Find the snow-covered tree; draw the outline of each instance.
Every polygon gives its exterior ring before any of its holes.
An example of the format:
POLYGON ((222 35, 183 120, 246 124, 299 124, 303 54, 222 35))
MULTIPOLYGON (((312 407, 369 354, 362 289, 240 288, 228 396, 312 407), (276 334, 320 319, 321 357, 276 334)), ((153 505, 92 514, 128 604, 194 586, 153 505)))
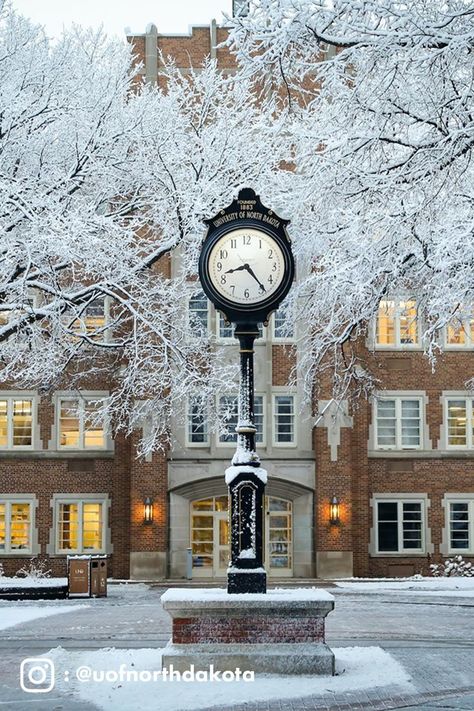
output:
POLYGON ((440 346, 439 331, 451 318, 474 318, 474 171, 472 161, 474 138, 474 6, 465 0, 412 0, 408 2, 385 0, 260 0, 252 4, 248 16, 236 18, 229 40, 247 74, 276 87, 281 100, 288 99, 296 116, 304 103, 312 114, 312 121, 301 121, 294 132, 295 192, 292 232, 300 263, 312 263, 315 268, 293 293, 299 296, 310 345, 305 363, 309 390, 316 370, 323 362, 333 370, 333 380, 341 391, 351 382, 363 387, 367 382, 359 345, 382 297, 398 293, 415 297, 424 320, 425 351, 435 360, 440 346))
POLYGON ((158 447, 166 438, 172 405, 194 391, 205 397, 231 379, 215 349, 208 349, 207 337, 193 334, 184 306, 195 289, 196 256, 205 229, 202 221, 231 200, 241 186, 251 185, 269 196, 280 162, 288 157, 288 138, 281 132, 268 133, 268 114, 261 111, 246 83, 223 78, 211 61, 191 75, 168 66, 164 90, 141 84, 130 46, 76 29, 52 45, 41 29, 6 8, 0 18, 0 380, 3 384, 44 389, 85 387, 100 383, 112 392, 108 407, 116 428, 128 431, 149 418, 143 449, 158 447), (178 248, 179 254, 170 273, 171 253, 178 248), (104 306, 110 315, 104 324, 104 306))

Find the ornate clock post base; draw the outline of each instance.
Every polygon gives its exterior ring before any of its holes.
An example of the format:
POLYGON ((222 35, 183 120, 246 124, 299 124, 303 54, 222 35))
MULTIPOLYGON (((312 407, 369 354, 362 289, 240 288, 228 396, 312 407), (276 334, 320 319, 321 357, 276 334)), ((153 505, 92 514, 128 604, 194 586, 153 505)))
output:
POLYGON ((231 531, 231 562, 228 569, 228 582, 227 591, 232 594, 245 593, 266 593, 266 572, 263 566, 262 551, 263 504, 265 484, 267 476, 266 472, 262 469, 244 465, 237 465, 226 469, 226 482, 229 486, 230 499, 231 531))

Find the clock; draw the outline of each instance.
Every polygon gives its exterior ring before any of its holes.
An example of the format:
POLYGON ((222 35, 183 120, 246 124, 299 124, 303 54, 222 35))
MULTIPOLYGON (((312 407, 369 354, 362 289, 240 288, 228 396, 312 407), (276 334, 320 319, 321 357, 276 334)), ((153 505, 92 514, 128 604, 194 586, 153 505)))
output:
POLYGON ((244 189, 230 206, 207 222, 209 229, 203 244, 199 262, 199 275, 204 292, 217 309, 223 313, 227 321, 235 323, 259 323, 266 322, 270 313, 275 310, 290 289, 294 274, 294 263, 289 239, 286 233, 287 222, 262 205, 257 195, 250 189, 244 189))
POLYGON ((285 275, 285 259, 281 248, 273 237, 259 230, 250 227, 246 228, 242 227, 231 231, 219 238, 210 251, 208 262, 209 267, 209 277, 215 290, 226 299, 240 305, 257 304, 269 298, 279 290, 285 275))

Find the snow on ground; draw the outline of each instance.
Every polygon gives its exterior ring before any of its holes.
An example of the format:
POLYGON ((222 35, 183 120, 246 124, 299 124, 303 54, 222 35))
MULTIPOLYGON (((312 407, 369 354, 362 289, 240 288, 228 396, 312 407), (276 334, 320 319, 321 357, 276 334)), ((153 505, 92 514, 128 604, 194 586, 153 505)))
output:
POLYGON ((0 576, 0 588, 7 588, 11 587, 20 588, 49 587, 58 587, 67 585, 67 578, 56 578, 46 577, 42 578, 34 577, 14 577, 0 576))
POLYGON ((85 608, 90 605, 84 605, 68 606, 64 605, 44 606, 25 606, 22 601, 21 606, 16 606, 0 607, 0 631, 4 629, 39 618, 51 616, 68 612, 77 611, 80 607, 85 608))
POLYGON ((90 701, 106 711, 114 711, 119 708, 133 708, 139 711, 156 711, 158 699, 160 708, 170 711, 182 711, 213 706, 223 708, 233 704, 272 699, 296 698, 308 695, 321 695, 377 687, 396 686, 398 693, 413 691, 410 677, 399 663, 388 653, 378 647, 348 647, 335 649, 337 676, 259 676, 253 681, 217 681, 211 682, 187 681, 164 681, 159 677, 153 681, 153 672, 161 669, 161 649, 120 649, 110 648, 86 652, 68 651, 58 647, 43 655, 54 662, 58 690, 67 693, 72 691, 84 701, 90 701), (128 680, 124 677, 125 671, 150 672, 147 677, 128 680), (104 672, 112 673, 113 680, 101 681, 104 672), (91 680, 92 669, 96 673, 95 681, 91 680), (122 679, 118 677, 122 665, 122 679))
POLYGON ((357 578, 334 581, 337 587, 353 592, 378 593, 382 591, 419 594, 437 596, 460 597, 474 597, 474 577, 426 577, 419 576, 412 578, 398 579, 390 578, 371 579, 357 578))

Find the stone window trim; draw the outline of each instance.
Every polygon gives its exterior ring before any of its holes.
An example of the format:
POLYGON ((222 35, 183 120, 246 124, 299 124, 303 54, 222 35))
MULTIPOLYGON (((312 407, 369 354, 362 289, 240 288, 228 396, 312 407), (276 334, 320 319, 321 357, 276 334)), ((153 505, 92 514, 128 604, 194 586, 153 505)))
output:
POLYGON ((209 420, 209 404, 202 400, 204 418, 206 423, 207 430, 205 442, 197 442, 191 441, 189 429, 190 415, 190 400, 197 395, 191 395, 186 398, 185 411, 185 447, 194 449, 199 448, 204 449, 202 448, 208 449, 210 445, 209 420))
POLYGON ((461 390, 457 391, 452 391, 443 391, 440 397, 440 401, 442 405, 443 413, 442 422, 440 428, 440 435, 438 445, 438 449, 442 451, 449 452, 457 451, 462 452, 472 452, 474 449, 474 433, 472 437, 472 446, 467 445, 456 445, 448 443, 448 402, 451 400, 470 400, 472 403, 472 411, 473 415, 471 421, 466 423, 466 433, 470 425, 474 427, 474 397, 472 391, 461 390))
POLYGON ((38 506, 38 500, 36 494, 22 493, 13 493, 3 494, 0 494, 0 503, 28 503, 30 506, 30 533, 31 547, 27 550, 4 551, 0 552, 0 559, 5 558, 30 558, 41 553, 41 547, 38 541, 38 530, 36 524, 36 513, 38 506))
POLYGON ((0 390, 0 399, 13 400, 32 399, 32 445, 10 446, 0 449, 0 457, 4 453, 42 450, 42 442, 40 436, 40 427, 38 417, 38 405, 40 401, 40 397, 36 390, 0 390))
MULTIPOLYGON (((377 323, 379 308, 377 306, 377 310, 372 318, 366 341, 366 345, 369 350, 374 351, 388 352, 395 351, 401 352, 406 351, 423 351, 422 336, 422 327, 423 319, 421 314, 417 311, 417 342, 413 344, 409 343, 401 343, 399 336, 400 332, 399 315, 399 306, 395 310, 395 338, 396 342, 393 344, 381 344, 377 343, 377 323)), ((398 293, 395 295, 390 295, 385 297, 382 301, 393 301, 397 303, 401 301, 417 301, 408 293, 398 293)))
MULTIPOLYGON (((262 398, 263 436, 261 442, 256 442, 257 449, 262 448, 266 448, 267 444, 267 425, 268 419, 267 414, 267 398, 264 392, 255 392, 254 397, 262 398)), ((222 442, 219 438, 219 432, 217 432, 215 438, 215 444, 216 448, 231 448, 235 449, 236 445, 235 441, 222 442)), ((238 398, 237 392, 221 394, 216 396, 216 411, 219 412, 220 403, 220 399, 227 396, 229 397, 238 398)))
MULTIPOLYGON (((96 554, 113 554, 113 546, 111 536, 111 500, 109 494, 105 493, 56 493, 50 500, 50 505, 53 515, 53 524, 50 530, 49 542, 46 547, 46 552, 50 557, 59 558, 65 558, 69 553, 62 551, 58 551, 57 541, 59 514, 59 505, 63 503, 102 503, 104 516, 103 524, 103 540, 105 544, 104 548, 100 551, 89 552, 93 555, 96 554)), ((71 551, 70 555, 76 555, 76 552, 71 551)))
POLYGON ((465 555, 471 556, 474 555, 474 493, 456 492, 446 492, 440 504, 444 510, 444 524, 441 533, 441 543, 439 547, 440 554, 444 556, 465 555), (452 549, 450 546, 450 503, 468 503, 470 511, 469 521, 470 533, 470 549, 452 549))
POLYGON ((370 535, 368 548, 369 556, 376 558, 422 558, 434 552, 434 547, 431 536, 431 528, 428 524, 428 516, 431 505, 431 500, 427 493, 406 493, 394 492, 392 493, 373 493, 369 502, 372 509, 372 524, 370 528, 370 535), (410 503, 422 503, 422 528, 424 545, 421 551, 414 550, 399 552, 379 552, 377 546, 377 503, 382 502, 395 502, 410 503))
POLYGON ((105 441, 104 446, 99 448, 69 447, 61 446, 59 442, 60 430, 60 406, 61 400, 94 400, 107 399, 110 395, 108 390, 60 390, 55 392, 52 399, 52 403, 54 410, 54 417, 51 434, 51 438, 48 443, 48 449, 57 451, 74 453, 79 452, 95 452, 114 451, 114 443, 107 418, 104 419, 105 441))
POLYGON ((408 390, 404 391, 396 390, 380 390, 371 399, 371 422, 369 426, 369 431, 368 450, 375 452, 404 452, 432 451, 432 443, 429 436, 429 427, 426 416, 429 399, 425 391, 417 390, 408 390), (413 447, 381 446, 377 444, 377 408, 376 404, 377 400, 388 400, 391 399, 416 399, 420 401, 420 445, 413 447))
POLYGON ((271 418, 272 438, 271 442, 273 447, 279 450, 287 448, 288 449, 295 449, 298 445, 298 420, 297 416, 298 408, 298 400, 296 392, 287 388, 274 386, 272 389, 271 404, 271 418), (293 399, 293 440, 290 442, 278 442, 276 436, 276 398, 280 396, 291 396, 293 399))

